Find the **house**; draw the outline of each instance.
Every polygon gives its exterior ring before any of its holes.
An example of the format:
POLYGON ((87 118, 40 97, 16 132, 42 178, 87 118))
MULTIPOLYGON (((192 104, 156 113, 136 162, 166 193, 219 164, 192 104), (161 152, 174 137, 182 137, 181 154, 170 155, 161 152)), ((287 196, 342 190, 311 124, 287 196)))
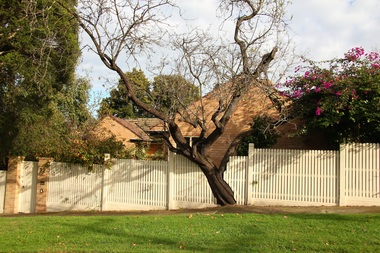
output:
MULTIPOLYGON (((244 131, 249 130, 254 117, 255 116, 272 116, 276 115, 276 111, 271 101, 267 96, 264 91, 257 87, 252 86, 252 88, 245 93, 239 103, 234 113, 226 126, 224 133, 219 138, 210 148, 209 155, 217 166, 221 161, 230 144, 238 135, 244 131)), ((212 115, 216 110, 218 108, 220 99, 224 99, 229 93, 228 86, 224 86, 216 91, 214 90, 202 98, 202 101, 198 101, 189 108, 189 111, 197 111, 198 113, 202 113, 206 123, 207 129, 206 135, 210 134, 215 128, 215 126, 211 119, 212 115), (203 111, 200 109, 202 104, 203 111), (224 91, 223 88, 227 88, 224 91)), ((195 128, 190 124, 182 120, 179 116, 177 120, 183 135, 187 137, 190 141, 200 135, 201 129, 199 128, 195 128)))
POLYGON ((154 118, 145 118, 123 119, 110 115, 103 118, 100 122, 97 130, 101 135, 105 136, 109 136, 114 135, 117 140, 123 142, 124 146, 128 149, 139 148, 143 147, 147 149, 145 154, 152 157, 158 154, 166 154, 165 148, 166 146, 163 141, 160 137, 165 131, 164 123, 160 119, 154 118))
MULTIPOLYGON (((223 158, 225 153, 233 140, 241 133, 250 129, 254 116, 266 116, 276 120, 278 117, 278 112, 264 90, 253 85, 243 96, 238 105, 234 113, 226 126, 224 133, 220 137, 210 148, 209 154, 215 164, 219 165, 223 158)), ((283 124, 276 128, 280 136, 275 145, 270 148, 279 149, 328 149, 328 146, 323 136, 316 135, 310 136, 300 136, 296 134, 303 123, 298 120, 292 120, 283 124)), ((190 114, 193 111, 199 113, 203 113, 206 124, 208 129, 206 135, 211 133, 216 128, 211 119, 212 115, 218 107, 220 98, 225 94, 229 94, 228 90, 216 92, 211 92, 202 98, 202 102, 198 101, 193 105, 189 107, 190 114), (200 103, 202 103, 203 112, 200 109, 200 103)), ((201 129, 195 128, 190 124, 182 120, 179 116, 177 119, 179 127, 182 131, 182 134, 191 142, 200 135, 201 129)))
MULTIPOLYGON (((219 165, 225 153, 233 140, 242 132, 250 129, 254 116, 267 116, 275 119, 278 114, 271 101, 263 90, 257 87, 253 86, 250 90, 244 94, 223 133, 220 137, 210 148, 209 155, 215 164, 219 165)), ((115 135, 117 139, 122 141, 127 148, 136 147, 143 145, 148 146, 147 155, 152 156, 157 153, 167 154, 166 147, 161 137, 167 131, 164 124, 160 119, 151 118, 122 119, 112 116, 107 116, 102 120, 101 124, 105 131, 115 135)), ((277 130, 280 135, 276 143, 272 148, 281 149, 328 149, 324 136, 298 136, 296 133, 302 125, 299 120, 293 120, 278 127, 277 130)), ((219 89, 218 93, 215 90, 206 95, 200 100, 194 103, 188 107, 185 113, 190 116, 203 114, 207 127, 206 135, 210 134, 215 128, 214 124, 211 119, 212 115, 219 106, 219 101, 224 94, 228 94, 228 90, 219 89)), ((176 119, 177 123, 183 134, 190 144, 200 135, 201 128, 195 128, 190 124, 182 120, 179 115, 176 119)))

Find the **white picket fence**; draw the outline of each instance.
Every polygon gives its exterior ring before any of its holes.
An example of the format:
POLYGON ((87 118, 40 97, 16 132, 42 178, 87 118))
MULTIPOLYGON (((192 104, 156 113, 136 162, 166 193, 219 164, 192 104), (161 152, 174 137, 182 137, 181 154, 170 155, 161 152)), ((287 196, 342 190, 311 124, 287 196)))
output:
POLYGON ((203 174, 194 163, 181 156, 171 154, 169 161, 117 160, 109 170, 97 165, 90 173, 86 168, 75 165, 63 163, 52 163, 49 177, 47 211, 78 210, 140 210, 194 208, 216 206, 212 193, 203 174))
MULTIPOLYGON (((251 144, 248 157, 231 157, 224 177, 233 190, 238 204, 245 205, 292 205, 296 206, 375 205, 380 206, 380 144, 351 144, 342 146, 340 151, 254 149, 251 144)), ((204 176, 197 166, 182 156, 170 154, 169 161, 117 160, 110 170, 97 165, 91 172, 77 165, 53 162, 51 166, 48 184, 47 211, 82 210, 142 210, 215 207, 215 200, 204 176)), ((33 212, 33 200, 26 200, 35 196, 34 187, 26 185, 34 183, 37 173, 36 164, 32 162, 23 162, 23 172, 21 173, 22 191, 23 196, 20 201, 19 210, 26 212, 33 212)), ((0 202, 2 195, 5 179, 0 173, 0 202)))
POLYGON ((4 171, 0 170, 0 213, 3 213, 4 208, 5 196, 6 180, 6 171, 4 171))
POLYGON ((292 150, 270 149, 255 149, 251 148, 248 157, 231 157, 226 173, 225 178, 235 192, 236 199, 238 204, 255 205, 282 205, 305 206, 333 206, 337 205, 364 206, 380 205, 380 144, 349 144, 343 145, 339 151, 317 150, 292 150))

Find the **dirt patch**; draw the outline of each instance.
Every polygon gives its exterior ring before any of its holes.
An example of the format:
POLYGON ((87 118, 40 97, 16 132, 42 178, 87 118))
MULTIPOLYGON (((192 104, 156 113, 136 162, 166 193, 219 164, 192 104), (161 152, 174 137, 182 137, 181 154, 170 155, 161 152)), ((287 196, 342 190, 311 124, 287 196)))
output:
POLYGON ((344 207, 332 206, 328 207, 324 206, 297 207, 279 206, 244 206, 235 205, 231 206, 217 207, 212 208, 196 209, 163 210, 143 211, 75 211, 28 214, 21 213, 17 214, 1 214, 0 217, 34 216, 110 216, 131 215, 131 216, 154 215, 167 215, 190 214, 200 213, 201 214, 215 214, 236 213, 243 214, 247 213, 268 214, 282 214, 299 213, 322 214, 371 214, 380 213, 380 206, 369 206, 371 207, 355 206, 344 207))

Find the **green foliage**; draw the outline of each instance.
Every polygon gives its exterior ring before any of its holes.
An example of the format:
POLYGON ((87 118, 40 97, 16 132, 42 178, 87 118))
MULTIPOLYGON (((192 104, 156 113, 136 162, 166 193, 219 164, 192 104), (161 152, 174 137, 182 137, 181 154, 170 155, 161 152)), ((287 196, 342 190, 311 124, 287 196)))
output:
MULTIPOLYGON (((131 72, 126 72, 127 76, 134 86, 136 96, 143 102, 148 105, 152 106, 161 111, 167 113, 175 113, 179 108, 183 108, 200 98, 199 91, 197 87, 181 76, 177 75, 164 75, 156 76, 152 85, 141 70, 132 69, 134 70, 131 72)), ((126 89, 121 80, 116 88, 111 90, 109 97, 103 99, 98 113, 100 117, 104 117, 106 115, 113 115, 122 118, 153 117, 135 105, 128 97, 126 89)))
MULTIPOLYGON (((32 157, 38 154, 47 154, 61 150, 61 143, 65 141, 72 130, 77 128, 90 117, 87 107, 88 93, 90 87, 87 81, 81 79, 77 80, 75 76, 75 70, 80 53, 78 38, 78 23, 54 0, 32 1, 0 0, 0 137, 0 167, 6 167, 7 157, 11 155, 20 155, 32 157)), ((76 6, 76 1, 64 0, 72 8, 76 6)))
MULTIPOLYGON (((127 92, 125 87, 120 80, 118 86, 110 91, 110 97, 104 98, 101 103, 101 106, 98 112, 99 116, 103 117, 107 115, 113 115, 120 118, 128 118, 147 117, 151 117, 151 115, 147 113, 140 108, 135 105, 133 101, 128 98, 127 92)), ((142 70, 138 70, 134 68, 131 72, 126 72, 127 76, 132 83, 136 91, 136 96, 146 104, 153 105, 153 101, 150 97, 149 93, 150 83, 142 70)))
POLYGON ((255 148, 266 148, 270 147, 276 143, 279 135, 275 130, 269 128, 271 121, 270 117, 262 116, 254 116, 252 127, 254 132, 250 135, 242 139, 242 140, 237 147, 236 151, 238 156, 248 156, 249 143, 253 143, 255 146, 255 148))
POLYGON ((185 109, 191 103, 199 99, 200 95, 198 87, 188 81, 183 77, 179 75, 161 75, 154 78, 152 94, 154 99, 156 108, 163 112, 170 113, 176 113, 180 108, 185 109))
MULTIPOLYGON (((322 131, 328 134, 328 135, 335 145, 344 141, 355 142, 380 142, 380 111, 376 109, 380 107, 380 59, 378 53, 375 52, 365 53, 363 48, 352 48, 342 59, 336 59, 320 63, 324 66, 328 65, 328 67, 322 67, 311 61, 303 73, 289 79, 285 84, 286 89, 284 93, 292 99, 292 106, 293 114, 298 116, 306 122, 306 128, 308 132, 317 131, 322 131)), ((296 72, 300 72, 301 68, 297 67, 296 72)))
POLYGON ((80 164, 83 166, 92 167, 93 164, 104 164, 104 154, 109 153, 112 158, 130 158, 134 157, 135 150, 127 150, 121 141, 116 140, 115 136, 107 137, 100 136, 95 130, 97 122, 93 120, 89 120, 83 123, 79 126, 62 128, 60 125, 54 125, 53 121, 45 122, 43 118, 39 120, 35 120, 33 129, 30 133, 24 132, 19 133, 15 147, 18 148, 19 155, 23 155, 27 154, 26 160, 34 160, 40 157, 52 157, 56 161, 80 164), (29 145, 23 145, 26 141, 29 145))
POLYGON ((49 157, 54 157, 55 161, 61 161, 70 163, 74 163, 91 168, 93 164, 104 164, 104 154, 106 153, 110 154, 112 158, 133 158, 133 150, 126 150, 122 142, 116 140, 115 136, 107 138, 101 138, 93 132, 89 131, 82 131, 72 135, 68 138, 66 143, 62 144, 60 152, 54 152, 49 155, 49 157))

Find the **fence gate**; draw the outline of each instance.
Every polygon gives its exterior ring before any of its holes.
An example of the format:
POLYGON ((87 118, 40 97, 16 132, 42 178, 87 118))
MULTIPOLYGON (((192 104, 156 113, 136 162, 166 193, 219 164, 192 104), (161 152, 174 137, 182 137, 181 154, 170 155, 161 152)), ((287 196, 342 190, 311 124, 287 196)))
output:
POLYGON ((38 168, 38 163, 34 162, 24 161, 22 164, 20 175, 20 180, 19 205, 19 212, 24 213, 34 213, 36 204, 36 188, 38 168))

